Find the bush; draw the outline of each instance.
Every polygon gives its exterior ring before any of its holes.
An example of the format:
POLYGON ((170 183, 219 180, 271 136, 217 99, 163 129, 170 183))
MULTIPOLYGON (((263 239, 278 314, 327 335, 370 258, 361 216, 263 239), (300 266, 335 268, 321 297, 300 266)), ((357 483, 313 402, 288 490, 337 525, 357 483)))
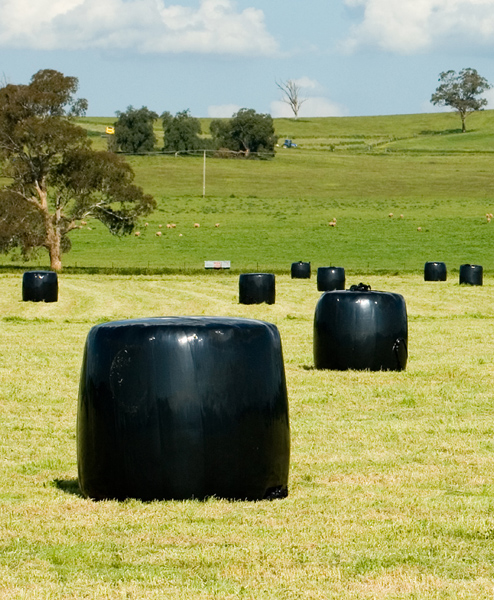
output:
POLYGON ((177 113, 174 117, 168 112, 163 113, 161 117, 163 125, 164 135, 164 151, 186 152, 195 151, 204 147, 203 141, 199 136, 201 133, 201 127, 199 119, 191 116, 188 109, 177 113))
POLYGON ((117 111, 118 120, 115 124, 115 140, 116 144, 121 151, 135 154, 138 153, 149 152, 153 150, 156 142, 156 137, 153 130, 153 123, 158 118, 157 114, 146 107, 135 109, 130 105, 126 112, 117 111))
POLYGON ((274 129, 273 120, 271 116, 267 114, 258 114, 254 109, 240 109, 230 120, 224 120, 216 119, 211 122, 210 129, 212 136, 217 148, 226 149, 234 152, 241 153, 246 157, 250 157, 253 153, 262 154, 274 155, 274 148, 278 138, 275 134, 274 129))

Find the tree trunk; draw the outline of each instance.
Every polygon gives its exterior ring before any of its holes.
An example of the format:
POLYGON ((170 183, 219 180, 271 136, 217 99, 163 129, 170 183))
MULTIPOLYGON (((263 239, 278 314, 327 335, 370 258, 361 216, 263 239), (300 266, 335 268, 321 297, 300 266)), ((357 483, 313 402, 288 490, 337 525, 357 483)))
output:
POLYGON ((462 133, 465 133, 466 131, 465 118, 466 120, 466 114, 461 112, 460 115, 462 123, 462 133))
POLYGON ((45 181, 42 180, 36 184, 39 200, 38 206, 43 216, 46 236, 44 246, 48 250, 50 258, 50 268, 58 273, 62 270, 61 253, 61 235, 60 231, 61 211, 57 200, 57 207, 53 215, 49 214, 48 195, 45 181))
POLYGON ((55 244, 49 248, 50 263, 50 267, 53 271, 60 272, 62 269, 60 243, 55 244))
POLYGON ((61 236, 58 227, 53 224, 52 217, 51 215, 45 215, 49 218, 45 218, 46 235, 45 246, 49 252, 50 260, 50 266, 52 270, 59 272, 62 270, 61 253, 61 236))

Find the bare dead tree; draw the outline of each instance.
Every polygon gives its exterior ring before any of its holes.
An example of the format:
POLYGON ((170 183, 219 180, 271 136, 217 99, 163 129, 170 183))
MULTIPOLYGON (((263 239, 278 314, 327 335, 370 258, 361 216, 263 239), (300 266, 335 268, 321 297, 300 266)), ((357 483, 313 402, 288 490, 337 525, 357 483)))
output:
POLYGON ((296 81, 290 79, 286 81, 275 82, 278 88, 283 92, 283 96, 282 101, 289 105, 294 114, 294 118, 298 118, 298 114, 300 109, 302 105, 307 99, 300 96, 301 86, 296 83, 296 81))

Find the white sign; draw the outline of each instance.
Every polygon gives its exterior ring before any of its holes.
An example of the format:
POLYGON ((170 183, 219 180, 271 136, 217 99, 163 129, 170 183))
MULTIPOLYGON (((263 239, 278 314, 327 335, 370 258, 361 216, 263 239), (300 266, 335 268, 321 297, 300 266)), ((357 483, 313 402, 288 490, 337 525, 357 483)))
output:
POLYGON ((205 268, 208 269, 230 269, 231 265, 231 261, 205 261, 205 268))

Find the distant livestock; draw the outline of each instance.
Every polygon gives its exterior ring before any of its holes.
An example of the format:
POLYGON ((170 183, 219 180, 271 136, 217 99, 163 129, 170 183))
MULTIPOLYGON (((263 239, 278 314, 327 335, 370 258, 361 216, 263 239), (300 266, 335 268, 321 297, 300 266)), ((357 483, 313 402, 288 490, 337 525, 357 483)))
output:
POLYGON ((158 236, 158 237, 162 235, 162 233, 163 232, 160 231, 156 232, 156 236, 158 236))
POLYGON ((200 224, 198 223, 194 223, 194 228, 199 228, 200 226, 200 224))

